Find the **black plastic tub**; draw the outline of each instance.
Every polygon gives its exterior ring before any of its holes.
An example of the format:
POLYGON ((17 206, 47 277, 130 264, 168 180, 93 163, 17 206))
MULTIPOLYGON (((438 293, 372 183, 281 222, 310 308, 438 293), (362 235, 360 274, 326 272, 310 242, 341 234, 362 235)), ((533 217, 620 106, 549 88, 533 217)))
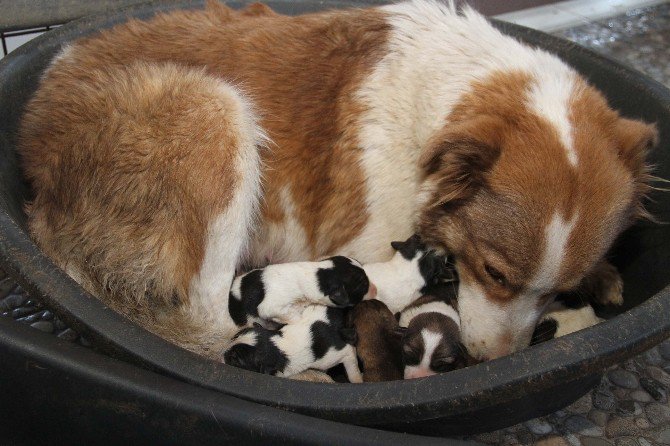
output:
MULTIPOLYGON (((297 382, 248 372, 209 361, 173 346, 132 323, 91 297, 37 249, 27 234, 22 205, 29 192, 22 180, 15 152, 15 132, 24 104, 34 91, 42 71, 62 44, 133 17, 149 17, 159 10, 202 6, 200 1, 152 2, 113 14, 74 21, 31 42, 0 62, 0 265, 36 298, 40 298, 108 355, 190 384, 194 392, 205 391, 222 394, 219 404, 242 404, 241 400, 264 405, 312 416, 346 423, 441 436, 491 430, 551 412, 574 401, 594 385, 605 368, 643 351, 670 336, 670 226, 642 222, 623 235, 611 255, 624 277, 626 306, 623 313, 597 326, 493 361, 435 377, 404 381, 350 385, 297 382)), ((611 104, 626 116, 659 123, 661 145, 651 156, 657 175, 670 179, 670 92, 659 84, 627 68, 566 41, 517 26, 500 23, 500 29, 524 41, 552 51, 568 61, 605 93, 611 104)), ((347 6, 355 3, 302 2, 298 3, 269 2, 277 11, 292 14, 330 7, 347 6)), ((670 221, 670 195, 654 192, 648 207, 659 220, 670 221)), ((0 348, 6 348, 7 339, 0 337, 0 348)))

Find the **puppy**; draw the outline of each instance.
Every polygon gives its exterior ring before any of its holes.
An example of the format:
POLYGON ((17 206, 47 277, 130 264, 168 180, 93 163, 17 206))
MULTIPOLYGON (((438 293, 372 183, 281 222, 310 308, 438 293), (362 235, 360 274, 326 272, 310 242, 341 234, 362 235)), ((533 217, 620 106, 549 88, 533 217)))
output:
POLYGON ((206 9, 160 13, 145 21, 132 20, 72 42, 50 63, 21 119, 17 148, 32 194, 26 209, 29 229, 40 248, 81 285, 116 310, 179 345, 215 358, 223 349, 209 340, 230 337, 238 329, 225 309, 235 271, 241 264, 260 265, 317 259, 335 252, 369 263, 388 261, 394 253, 388 243, 418 233, 426 244, 453 253, 460 280, 459 305, 463 343, 479 359, 499 357, 529 345, 534 326, 555 295, 578 287, 586 276, 603 275, 604 256, 618 235, 645 214, 642 199, 648 190, 647 150, 657 141, 655 126, 620 116, 584 78, 557 57, 501 33, 474 10, 430 0, 411 0, 370 8, 319 12, 296 17, 281 16, 259 6, 241 13, 210 1, 206 9))
POLYGON ((431 288, 430 293, 421 297, 400 313, 399 322, 400 327, 406 327, 402 339, 402 358, 404 366, 404 379, 424 377, 461 368, 466 366, 469 358, 466 350, 461 342, 460 327, 460 319, 456 309, 456 301, 457 289, 455 283, 441 283, 431 288))
POLYGON ((417 234, 403 242, 395 241, 390 244, 396 252, 391 261, 365 264, 363 268, 370 279, 377 287, 377 299, 383 302, 393 314, 397 313, 419 297, 426 288, 436 283, 446 272, 445 259, 428 250, 417 234))
POLYGON ((353 383, 361 383, 362 379, 355 353, 356 334, 353 329, 345 327, 345 316, 343 310, 314 304, 304 310, 300 319, 275 331, 267 329, 258 324, 245 328, 236 334, 231 344, 224 353, 224 362, 230 365, 261 373, 282 377, 286 377, 298 374, 310 369, 325 371, 341 363, 345 368, 348 379, 353 383))
POLYGON ((378 300, 363 301, 348 311, 347 324, 355 329, 357 337, 356 351, 364 382, 372 382, 398 380, 403 378, 402 372, 401 341, 402 334, 399 328, 397 320, 385 304, 378 300))
POLYGON ((555 302, 550 305, 547 312, 543 315, 535 329, 532 336, 531 345, 537 344, 587 328, 604 321, 596 315, 592 306, 578 295, 571 293, 567 293, 558 297, 555 302))
POLYGON ((375 286, 371 284, 362 267, 356 260, 341 256, 336 256, 319 262, 300 262, 270 265, 262 269, 257 269, 237 277, 232 283, 228 304, 229 313, 236 325, 241 326, 264 320, 280 324, 288 324, 300 318, 306 306, 314 304, 341 307, 353 306, 365 297, 374 298, 376 293, 375 286))

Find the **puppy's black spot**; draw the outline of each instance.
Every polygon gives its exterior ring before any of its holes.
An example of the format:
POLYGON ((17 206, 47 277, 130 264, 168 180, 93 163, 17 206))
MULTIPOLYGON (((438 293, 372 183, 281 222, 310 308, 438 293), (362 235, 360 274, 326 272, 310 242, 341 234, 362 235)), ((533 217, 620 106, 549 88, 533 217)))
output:
POLYGON ((333 267, 329 268, 321 268, 317 270, 317 279, 319 288, 322 293, 327 296, 338 306, 351 306, 361 301, 369 289, 369 280, 363 269, 357 265, 353 264, 349 258, 342 256, 337 256, 326 259, 333 262, 333 267))
POLYGON ((544 320, 539 324, 536 327, 533 333, 530 345, 533 345, 550 340, 554 338, 558 327, 557 321, 553 319, 549 318, 544 320))
POLYGON ((256 345, 251 345, 243 343, 237 344, 224 353, 224 362, 229 365, 260 373, 274 375, 285 370, 288 363, 288 357, 272 341, 273 338, 281 336, 281 333, 269 330, 264 328, 258 324, 254 324, 254 327, 246 328, 242 330, 235 335, 234 339, 238 338, 243 334, 251 332, 256 333, 256 345))
POLYGON ((426 247, 417 234, 413 234, 410 238, 403 242, 398 241, 390 242, 393 249, 401 253, 402 256, 407 260, 411 260, 416 257, 417 253, 426 251, 426 247))
POLYGON ((265 297, 265 291, 262 278, 263 270, 254 270, 242 277, 240 288, 240 300, 236 299, 230 294, 228 308, 233 321, 239 326, 247 324, 247 315, 258 317, 258 307, 265 297))
POLYGON ((330 348, 334 348, 339 351, 346 346, 347 342, 343 337, 341 332, 344 327, 345 319, 343 311, 336 308, 328 307, 327 312, 328 322, 318 321, 312 324, 311 329, 312 340, 311 349, 315 360, 321 359, 327 353, 330 348))

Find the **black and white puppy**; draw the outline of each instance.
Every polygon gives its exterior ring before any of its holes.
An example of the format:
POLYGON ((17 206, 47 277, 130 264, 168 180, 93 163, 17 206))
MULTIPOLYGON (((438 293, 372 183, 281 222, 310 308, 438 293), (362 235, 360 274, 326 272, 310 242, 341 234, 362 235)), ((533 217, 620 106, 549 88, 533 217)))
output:
POLYGON ((263 323, 269 321, 279 324, 287 324, 299 320, 306 306, 316 304, 343 308, 355 305, 365 297, 374 298, 376 291, 375 286, 371 284, 361 264, 355 260, 344 256, 336 256, 317 262, 299 262, 270 265, 262 269, 256 269, 235 278, 232 284, 228 304, 229 313, 236 326, 248 326, 255 322, 263 323))
POLYGON ((456 282, 443 282, 431 287, 428 293, 420 298, 403 310, 399 317, 399 325, 406 328, 402 337, 402 355, 404 367, 404 379, 424 377, 461 368, 467 365, 469 357, 465 348, 461 342, 460 325, 460 318, 456 308, 457 286, 456 282))
POLYGON ((368 278, 377 286, 377 299, 383 302, 394 314, 402 310, 423 294, 428 286, 436 284, 447 271, 445 267, 445 258, 437 255, 432 251, 428 250, 420 239, 418 235, 414 235, 404 242, 395 241, 390 244, 397 251, 390 261, 384 262, 367 264, 363 266, 368 278))
POLYGON ((277 330, 269 330, 258 324, 244 329, 237 334, 224 354, 224 362, 230 365, 261 373, 284 377, 295 375, 309 369, 325 371, 339 364, 343 364, 349 381, 353 383, 362 383, 361 373, 358 366, 355 348, 356 338, 355 329, 345 327, 345 310, 321 305, 312 305, 305 309, 300 319, 277 330))
POLYGON ((604 321, 596 315, 592 306, 582 297, 574 293, 566 293, 558 296, 554 302, 550 305, 533 332, 531 343, 533 345, 543 342, 581 330, 597 324, 604 321))

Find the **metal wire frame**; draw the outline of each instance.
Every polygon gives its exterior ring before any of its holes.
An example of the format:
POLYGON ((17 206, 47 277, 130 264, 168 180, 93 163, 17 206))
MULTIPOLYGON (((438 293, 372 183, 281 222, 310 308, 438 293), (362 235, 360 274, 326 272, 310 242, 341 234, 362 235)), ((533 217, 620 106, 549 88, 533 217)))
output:
POLYGON ((2 46, 3 56, 6 56, 8 53, 7 43, 6 39, 12 37, 40 33, 51 30, 51 29, 56 26, 52 25, 28 29, 27 30, 9 31, 0 32, 0 38, 2 46))

